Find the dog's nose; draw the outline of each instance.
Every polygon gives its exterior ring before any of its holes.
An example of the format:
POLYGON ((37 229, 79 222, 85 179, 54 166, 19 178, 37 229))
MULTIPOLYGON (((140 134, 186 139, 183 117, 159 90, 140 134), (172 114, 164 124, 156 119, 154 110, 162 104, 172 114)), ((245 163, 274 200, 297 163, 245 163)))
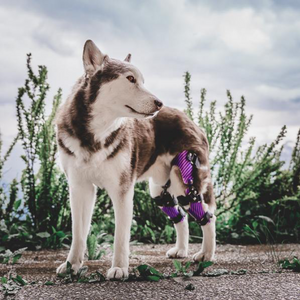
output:
POLYGON ((156 105, 158 110, 160 110, 163 105, 164 104, 160 101, 156 99, 157 100, 154 100, 155 105, 156 105))

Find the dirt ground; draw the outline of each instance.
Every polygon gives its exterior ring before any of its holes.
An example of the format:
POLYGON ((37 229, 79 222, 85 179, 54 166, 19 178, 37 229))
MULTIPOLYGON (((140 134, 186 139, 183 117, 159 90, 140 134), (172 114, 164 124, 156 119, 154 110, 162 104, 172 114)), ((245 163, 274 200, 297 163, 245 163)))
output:
MULTIPOLYGON (((20 275, 29 282, 35 281, 35 285, 28 285, 19 290, 14 299, 138 299, 255 299, 300 299, 300 273, 295 273, 291 271, 281 271, 277 266, 274 260, 296 256, 300 257, 300 245, 289 244, 287 245, 279 245, 272 249, 267 245, 261 246, 220 245, 217 247, 216 262, 210 267, 204 270, 205 274, 220 270, 237 271, 243 269, 247 270, 245 275, 223 275, 216 277, 202 276, 190 278, 186 280, 181 277, 173 279, 165 279, 158 282, 138 281, 131 282, 113 281, 107 281, 99 283, 78 283, 62 284, 55 274, 55 270, 65 259, 68 252, 64 250, 54 251, 25 252, 17 264, 9 266, 0 264, 0 275, 5 276, 9 271, 20 275), (184 289, 191 282, 195 288, 191 291, 184 289), (48 279, 56 284, 52 286, 43 285, 48 279)), ((131 245, 130 268, 143 264, 149 264, 164 273, 172 274, 175 270, 172 260, 165 257, 165 253, 172 245, 131 245)), ((85 263, 89 268, 89 273, 98 270, 104 275, 110 266, 111 253, 107 253, 100 261, 89 261, 85 263)), ((190 247, 190 256, 184 262, 191 260, 191 255, 200 249, 200 245, 193 243, 190 247)), ((0 299, 5 298, 1 294, 0 299)))

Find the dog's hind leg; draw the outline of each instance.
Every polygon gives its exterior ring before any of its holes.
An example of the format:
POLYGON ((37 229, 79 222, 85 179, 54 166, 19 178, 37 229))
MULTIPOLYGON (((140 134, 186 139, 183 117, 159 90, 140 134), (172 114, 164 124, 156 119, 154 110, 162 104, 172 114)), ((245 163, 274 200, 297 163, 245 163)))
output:
POLYGON ((108 271, 106 276, 110 279, 119 279, 128 277, 129 257, 129 252, 130 230, 132 221, 133 213, 133 202, 134 186, 132 185, 128 190, 123 192, 115 186, 108 189, 108 193, 113 202, 115 217, 115 224, 114 247, 114 252, 112 266, 108 271))
POLYGON ((193 216, 196 216, 196 220, 201 227, 203 234, 202 249, 194 255, 193 258, 196 261, 210 261, 214 259, 216 244, 215 224, 216 218, 214 215, 215 207, 214 201, 210 201, 209 197, 213 197, 213 193, 211 181, 207 187, 207 191, 204 195, 204 201, 198 202, 193 202, 189 195, 187 197, 186 192, 187 186, 183 183, 181 174, 180 170, 177 166, 173 166, 171 170, 170 177, 171 182, 170 191, 173 195, 177 197, 179 202, 184 208, 187 211, 193 216), (204 219, 198 219, 200 213, 204 219), (207 215, 209 219, 205 220, 207 215))
MULTIPOLYGON (((202 247, 201 250, 193 255, 193 260, 196 261, 213 261, 214 259, 215 252, 216 246, 216 230, 215 228, 216 218, 214 214, 215 209, 215 205, 210 205, 205 203, 206 209, 213 215, 209 223, 201 227, 203 235, 202 247)), ((212 197, 213 193, 211 184, 209 184, 207 188, 209 190, 202 196, 204 196, 204 200, 207 198, 212 197)), ((210 202, 208 198, 206 202, 210 202)))
POLYGON ((57 273, 66 273, 67 267, 67 262, 70 262, 71 266, 76 274, 81 266, 82 266, 86 247, 86 243, 87 237, 89 231, 95 200, 96 192, 96 188, 92 183, 85 181, 85 179, 81 177, 77 177, 74 173, 69 178, 70 199, 72 218, 72 243, 70 251, 66 262, 61 265, 57 268, 57 273))
MULTIPOLYGON (((172 258, 182 258, 187 257, 188 253, 188 249, 189 231, 188 225, 187 216, 185 216, 180 221, 176 223, 174 221, 174 225, 176 232, 176 243, 175 247, 172 248, 167 251, 166 256, 172 258)), ((155 183, 152 178, 151 178, 149 182, 150 193, 151 197, 155 199, 156 198, 160 196, 163 191, 163 187, 160 185, 155 183)), ((178 211, 178 206, 175 206, 174 209, 175 212, 178 211)), ((162 206, 161 207, 164 212, 165 212, 162 206)))

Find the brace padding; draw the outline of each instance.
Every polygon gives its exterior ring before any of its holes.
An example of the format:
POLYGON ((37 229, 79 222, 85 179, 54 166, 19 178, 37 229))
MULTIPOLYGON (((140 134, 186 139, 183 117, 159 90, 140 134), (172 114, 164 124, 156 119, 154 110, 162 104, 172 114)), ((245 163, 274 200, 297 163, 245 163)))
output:
POLYGON ((176 199, 171 196, 167 191, 163 191, 160 196, 158 196, 153 199, 157 205, 161 207, 162 206, 173 207, 178 204, 177 203, 176 199))
POLYGON ((160 196, 157 197, 153 199, 155 202, 170 219, 174 224, 178 223, 183 220, 185 216, 185 213, 180 206, 178 209, 175 207, 178 203, 176 199, 177 198, 172 197, 167 191, 163 191, 160 196))

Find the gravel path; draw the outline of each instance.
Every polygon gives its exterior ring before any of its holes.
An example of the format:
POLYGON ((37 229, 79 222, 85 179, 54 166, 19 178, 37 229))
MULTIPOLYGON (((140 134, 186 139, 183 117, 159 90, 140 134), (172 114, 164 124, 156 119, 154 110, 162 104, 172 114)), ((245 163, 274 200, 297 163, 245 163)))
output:
MULTIPOLYGON (((18 264, 11 266, 0 265, 0 276, 6 275, 10 271, 14 274, 19 274, 30 283, 35 280, 36 284, 23 287, 16 295, 16 299, 124 299, 141 299, 145 300, 150 299, 260 299, 300 299, 300 274, 289 271, 281 271, 273 261, 295 255, 300 257, 300 245, 291 244, 287 245, 279 245, 272 249, 268 246, 219 245, 217 249, 216 261, 214 265, 206 269, 204 273, 212 273, 220 270, 237 271, 243 269, 247 270, 245 275, 223 275, 216 277, 194 277, 187 280, 183 278, 167 279, 156 282, 125 282, 109 281, 93 284, 81 283, 61 284, 55 275, 55 269, 66 257, 68 251, 54 251, 26 252, 20 260, 18 264), (55 282, 55 286, 47 286, 43 284, 49 280, 55 282), (184 288, 191 283, 195 288, 192 292, 184 288)), ((131 250, 131 256, 130 263, 132 268, 144 263, 149 264, 161 271, 169 274, 175 271, 172 260, 165 258, 165 253, 170 245, 132 245, 131 250)), ((105 274, 110 265, 111 253, 109 253, 99 261, 86 261, 90 272, 97 270, 105 274)), ((194 244, 190 248, 191 255, 201 246, 194 244)), ((190 255, 189 259, 182 260, 185 262, 192 259, 190 255)), ((4 299, 1 294, 0 299, 4 299)))

